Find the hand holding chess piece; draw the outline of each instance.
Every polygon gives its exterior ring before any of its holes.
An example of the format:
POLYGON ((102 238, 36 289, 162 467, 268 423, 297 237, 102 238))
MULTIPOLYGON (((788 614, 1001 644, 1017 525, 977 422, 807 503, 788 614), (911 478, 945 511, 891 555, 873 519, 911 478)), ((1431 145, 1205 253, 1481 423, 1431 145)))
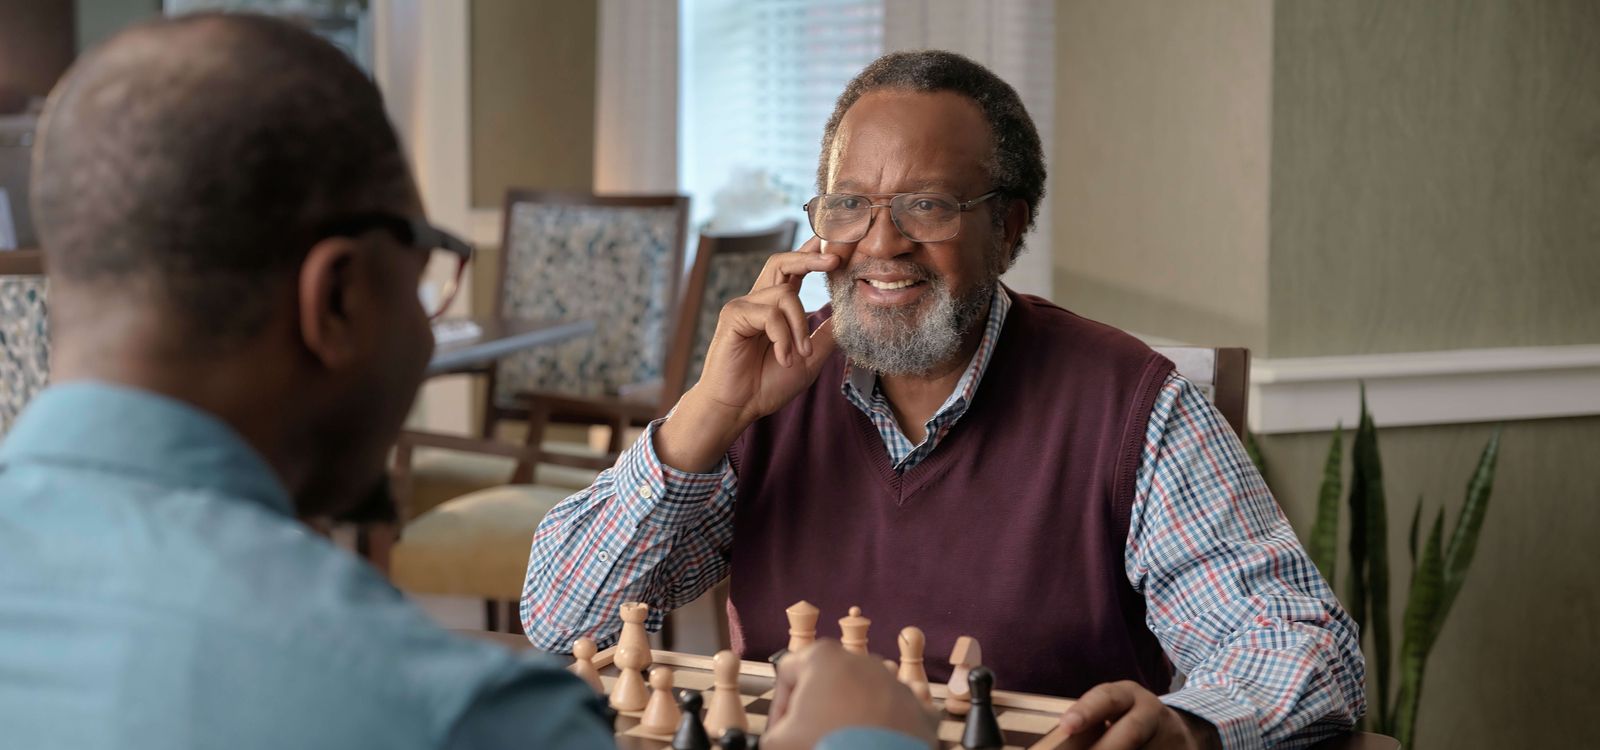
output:
POLYGON ((852 726, 885 728, 905 734, 931 745, 935 740, 935 725, 914 695, 876 658, 846 652, 838 642, 824 639, 781 661, 767 731, 761 739, 762 750, 787 750, 813 747, 822 738, 836 730, 852 726))

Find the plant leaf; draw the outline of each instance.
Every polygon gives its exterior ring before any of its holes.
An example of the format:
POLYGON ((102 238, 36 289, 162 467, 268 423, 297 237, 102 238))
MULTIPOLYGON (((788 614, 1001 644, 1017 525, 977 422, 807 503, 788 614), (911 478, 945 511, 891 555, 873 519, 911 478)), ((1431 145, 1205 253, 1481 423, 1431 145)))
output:
MULTIPOLYGON (((1348 542, 1350 574, 1344 603, 1360 633, 1367 633, 1367 547, 1368 539, 1367 526, 1366 497, 1360 481, 1361 466, 1353 460, 1352 473, 1352 482, 1348 495, 1348 502, 1350 513, 1350 534, 1348 542)), ((1364 383, 1361 402, 1363 416, 1365 412, 1364 383)))
POLYGON ((1387 552, 1387 518, 1381 461, 1376 428, 1367 407, 1363 385, 1362 392, 1361 419, 1353 446, 1352 506, 1357 495, 1361 497, 1360 504, 1365 515, 1364 534, 1367 538, 1364 550, 1367 556, 1367 579, 1365 583, 1370 600, 1368 605, 1374 644, 1373 661, 1376 665, 1379 718, 1379 726, 1390 726, 1392 722, 1389 713, 1390 689, 1391 624, 1389 618, 1389 570, 1387 552))
POLYGON ((1394 725, 1388 728, 1404 747, 1414 747, 1415 727, 1426 664, 1437 632, 1434 624, 1438 620, 1442 594, 1444 565, 1441 552, 1441 542, 1444 511, 1442 506, 1437 515, 1420 562, 1415 569, 1404 615, 1404 628, 1400 662, 1400 684, 1394 707, 1389 713, 1394 717, 1394 725))
POLYGON ((1418 526, 1419 518, 1423 503, 1423 497, 1420 493, 1418 499, 1410 526, 1409 539, 1409 550, 1413 576, 1415 575, 1418 564, 1417 552, 1418 526))
POLYGON ((1473 558, 1491 495, 1499 448, 1501 428, 1496 427, 1485 446, 1473 475, 1468 483, 1465 501, 1444 557, 1443 582, 1444 588, 1434 630, 1442 628, 1444 617, 1449 611, 1464 584, 1465 578, 1473 558))
POLYGON ((1337 426, 1327 455, 1317 508, 1317 515, 1311 534, 1309 554, 1312 560, 1332 589, 1336 585, 1337 541, 1340 507, 1342 460, 1342 424, 1337 426))
POLYGON ((1256 437, 1255 433, 1246 430, 1244 446, 1247 454, 1250 460, 1264 480, 1267 473, 1267 465, 1259 444, 1256 437))

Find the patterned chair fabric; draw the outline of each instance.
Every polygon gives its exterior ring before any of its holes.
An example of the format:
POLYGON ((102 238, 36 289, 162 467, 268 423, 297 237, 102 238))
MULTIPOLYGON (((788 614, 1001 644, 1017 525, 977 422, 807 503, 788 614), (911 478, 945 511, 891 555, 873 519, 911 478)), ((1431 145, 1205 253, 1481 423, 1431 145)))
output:
POLYGON ((49 343, 46 310, 45 279, 41 276, 20 276, 0 275, 0 436, 4 435, 31 398, 45 386, 48 374, 49 343))
POLYGON ((595 335, 557 346, 538 349, 500 360, 496 374, 494 398, 497 406, 513 408, 515 394, 538 389, 582 396, 610 395, 625 385, 660 378, 664 347, 675 306, 676 280, 680 272, 682 211, 672 206, 581 205, 517 202, 509 206, 500 312, 510 318, 571 318, 595 321, 595 335))
POLYGON ((687 384, 693 384, 699 380, 710 341, 714 334, 721 310, 729 301, 749 293, 753 284, 770 256, 757 253, 725 253, 712 256, 701 308, 697 317, 691 352, 687 384))

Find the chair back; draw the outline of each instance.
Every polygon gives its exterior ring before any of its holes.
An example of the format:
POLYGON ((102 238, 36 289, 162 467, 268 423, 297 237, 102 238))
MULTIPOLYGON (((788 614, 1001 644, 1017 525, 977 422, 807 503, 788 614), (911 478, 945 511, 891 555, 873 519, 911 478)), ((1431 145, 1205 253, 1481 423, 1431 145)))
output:
POLYGON ((1250 356, 1249 350, 1244 348, 1166 347, 1153 347, 1156 351, 1174 362, 1178 373, 1199 387, 1222 415, 1241 440, 1245 439, 1247 428, 1247 408, 1250 356))
POLYGON ((688 215, 688 199, 679 195, 604 197, 587 194, 515 190, 508 192, 505 208, 500 282, 496 310, 503 318, 588 320, 596 323, 595 335, 552 347, 546 347, 500 359, 494 371, 490 393, 494 407, 516 409, 516 393, 551 391, 586 396, 614 394, 621 386, 662 378, 667 340, 676 314, 688 215))
POLYGON ((31 398, 44 387, 48 379, 49 343, 46 304, 46 280, 43 274, 42 261, 37 251, 0 251, 0 436, 4 435, 31 398))
POLYGON ((692 384, 698 380, 710 341, 715 331, 721 309, 730 301, 748 293, 771 255, 792 250, 799 222, 789 219, 770 229, 744 233, 702 234, 680 307, 663 380, 661 402, 670 406, 692 384))

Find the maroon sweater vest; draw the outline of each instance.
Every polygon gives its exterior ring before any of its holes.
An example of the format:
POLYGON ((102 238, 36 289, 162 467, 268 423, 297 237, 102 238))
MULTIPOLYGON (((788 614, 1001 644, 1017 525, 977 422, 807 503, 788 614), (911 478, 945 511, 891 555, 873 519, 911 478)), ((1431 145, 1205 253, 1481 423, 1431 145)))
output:
MULTIPOLYGON (((968 410, 926 459, 902 475, 893 471, 883 441, 869 419, 841 395, 844 355, 835 352, 813 386, 779 411, 748 428, 729 453, 738 478, 729 613, 735 650, 760 659, 788 644, 786 607, 804 598, 822 609, 818 634, 838 638, 836 620, 857 604, 872 621, 869 649, 875 654, 895 659, 899 629, 916 624, 927 634, 926 667, 932 681, 949 679, 948 655, 959 635, 975 636, 1001 688, 1074 697, 1098 683, 1131 678, 1159 694, 1170 686, 1170 670, 1159 643, 1146 626, 1144 599, 1127 581, 1124 559, 1130 512, 1148 415, 1173 364, 1122 331, 1075 315, 1037 297, 1012 294, 1014 300, 992 358, 968 410)), ((813 314, 814 326, 830 312, 813 314)))

